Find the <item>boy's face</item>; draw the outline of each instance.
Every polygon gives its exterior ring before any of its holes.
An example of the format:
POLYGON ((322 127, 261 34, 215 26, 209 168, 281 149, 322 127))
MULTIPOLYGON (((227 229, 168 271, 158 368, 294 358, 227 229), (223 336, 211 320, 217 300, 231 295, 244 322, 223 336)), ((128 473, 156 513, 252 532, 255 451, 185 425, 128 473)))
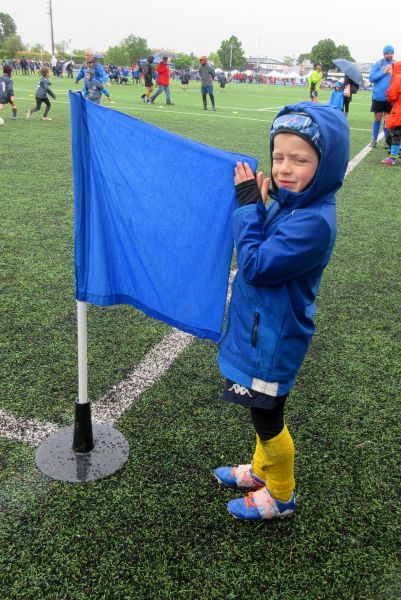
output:
POLYGON ((272 173, 275 182, 278 188, 284 188, 296 193, 303 191, 310 183, 314 178, 319 162, 318 154, 308 142, 297 135, 289 133, 279 133, 274 138, 274 143, 272 173))

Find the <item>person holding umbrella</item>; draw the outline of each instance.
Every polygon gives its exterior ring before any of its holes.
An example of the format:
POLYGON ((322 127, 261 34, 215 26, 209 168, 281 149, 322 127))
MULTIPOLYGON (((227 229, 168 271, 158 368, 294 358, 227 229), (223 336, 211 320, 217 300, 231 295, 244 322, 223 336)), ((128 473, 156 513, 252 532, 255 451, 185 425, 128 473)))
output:
POLYGON ((359 85, 357 84, 345 74, 343 85, 343 96, 344 100, 343 107, 343 111, 347 119, 348 118, 349 110, 349 106, 352 100, 352 95, 356 93, 359 89, 359 85))
POLYGON ((354 63, 346 59, 336 59, 332 62, 343 72, 345 76, 343 84, 343 99, 344 97, 343 109, 345 116, 348 117, 349 109, 349 104, 351 103, 353 94, 357 93, 359 87, 363 80, 363 77, 361 73, 357 68, 354 63))
POLYGON ((390 84, 392 69, 394 50, 393 45, 386 45, 383 49, 383 58, 375 63, 370 70, 369 81, 374 84, 373 89, 371 110, 374 114, 373 133, 372 140, 369 145, 374 149, 377 145, 377 141, 382 119, 384 119, 383 131, 386 139, 387 138, 386 119, 391 110, 391 104, 388 100, 386 94, 390 84))

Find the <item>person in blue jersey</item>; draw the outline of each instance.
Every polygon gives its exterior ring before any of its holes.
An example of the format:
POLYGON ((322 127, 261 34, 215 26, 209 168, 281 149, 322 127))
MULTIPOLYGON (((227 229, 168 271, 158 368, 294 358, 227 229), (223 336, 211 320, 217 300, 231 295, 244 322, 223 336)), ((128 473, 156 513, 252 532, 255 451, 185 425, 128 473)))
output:
POLYGON ((127 67, 125 65, 121 71, 120 82, 120 84, 128 84, 129 71, 127 67))
POLYGON ((248 164, 237 163, 234 179, 238 204, 233 214, 233 230, 236 248, 238 269, 232 288, 232 294, 225 329, 219 342, 218 365, 226 380, 223 398, 249 408, 256 435, 256 446, 252 461, 247 464, 219 467, 214 471, 219 482, 235 488, 248 488, 252 491, 245 497, 232 500, 227 505, 228 511, 236 518, 255 521, 282 518, 292 515, 295 509, 294 444, 284 419, 285 402, 293 386, 314 332, 315 302, 323 272, 331 257, 336 237, 336 213, 335 196, 342 184, 349 158, 349 128, 343 112, 330 105, 304 102, 284 107, 274 120, 270 131, 271 181, 260 173, 255 177, 248 164), (273 202, 266 206, 268 194, 273 202))
POLYGON ((17 106, 15 102, 15 98, 14 94, 12 76, 12 67, 8 66, 3 66, 3 74, 0 78, 0 111, 2 110, 4 105, 10 103, 12 110, 12 119, 17 121, 17 106))
POLYGON ((344 95, 342 90, 342 86, 341 82, 336 82, 334 86, 334 88, 330 96, 329 103, 329 104, 333 106, 337 106, 340 110, 343 110, 344 100, 344 95))
POLYGON ((386 123, 385 122, 387 116, 391 111, 391 103, 388 101, 386 93, 390 84, 394 52, 394 47, 391 45, 386 45, 383 49, 383 58, 375 63, 371 68, 369 76, 369 81, 374 84, 373 86, 371 110, 374 114, 372 141, 369 143, 370 147, 376 148, 381 122, 384 118, 384 123, 383 127, 385 138, 387 137, 386 123))
POLYGON ((93 70, 95 74, 95 78, 102 83, 109 85, 110 81, 108 76, 102 65, 96 60, 94 52, 91 48, 85 51, 85 62, 82 66, 75 80, 76 85, 80 80, 85 79, 86 72, 89 70, 93 70))

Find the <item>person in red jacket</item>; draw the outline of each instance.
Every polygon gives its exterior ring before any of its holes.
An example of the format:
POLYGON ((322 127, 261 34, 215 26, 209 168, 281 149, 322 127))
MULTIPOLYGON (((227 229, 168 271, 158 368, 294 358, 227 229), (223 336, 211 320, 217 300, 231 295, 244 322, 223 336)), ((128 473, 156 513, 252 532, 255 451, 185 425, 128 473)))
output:
POLYGON ((158 89, 156 93, 150 98, 150 102, 154 103, 155 99, 164 91, 166 96, 166 105, 171 105, 173 104, 170 99, 170 89, 169 85, 170 77, 170 71, 168 63, 168 56, 163 56, 161 61, 157 67, 158 77, 157 84, 158 82, 158 89))
POLYGON ((392 108, 386 120, 386 127, 388 130, 388 135, 386 140, 390 147, 390 156, 380 162, 383 164, 394 166, 399 156, 401 139, 401 61, 393 62, 392 71, 392 75, 389 88, 387 90, 387 99, 392 104, 392 108))

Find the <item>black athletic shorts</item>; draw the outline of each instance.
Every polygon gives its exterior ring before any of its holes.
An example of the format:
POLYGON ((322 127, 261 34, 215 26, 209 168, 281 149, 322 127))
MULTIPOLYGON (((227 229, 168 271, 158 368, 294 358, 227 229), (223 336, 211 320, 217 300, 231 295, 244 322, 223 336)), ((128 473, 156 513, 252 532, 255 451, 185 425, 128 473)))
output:
POLYGON ((245 406, 269 410, 273 410, 280 406, 289 394, 281 396, 271 396, 240 385, 228 379, 226 379, 225 387, 223 391, 223 399, 238 404, 245 406))
POLYGON ((392 104, 388 101, 384 101, 372 100, 372 104, 371 107, 370 112, 377 113, 390 113, 392 109, 392 104))
POLYGON ((11 104, 11 100, 9 96, 6 96, 0 95, 0 104, 4 104, 2 105, 9 103, 11 104))

